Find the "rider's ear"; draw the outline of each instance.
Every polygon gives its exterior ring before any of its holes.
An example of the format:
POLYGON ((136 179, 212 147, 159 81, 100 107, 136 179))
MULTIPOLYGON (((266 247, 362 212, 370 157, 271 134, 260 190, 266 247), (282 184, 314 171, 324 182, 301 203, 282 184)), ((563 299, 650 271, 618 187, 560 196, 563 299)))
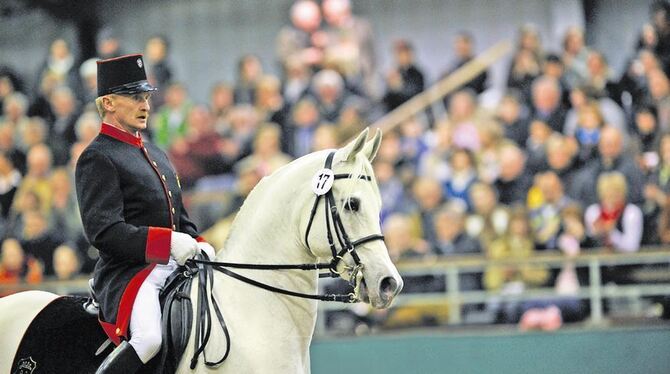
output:
POLYGON ((376 155, 379 149, 381 143, 382 135, 382 131, 379 129, 377 129, 374 136, 372 140, 368 141, 365 145, 362 151, 365 156, 367 157, 370 162, 372 162, 376 155))
POLYGON ((363 149, 369 130, 366 128, 352 141, 338 151, 339 159, 344 161, 349 162, 354 160, 356 155, 363 149))

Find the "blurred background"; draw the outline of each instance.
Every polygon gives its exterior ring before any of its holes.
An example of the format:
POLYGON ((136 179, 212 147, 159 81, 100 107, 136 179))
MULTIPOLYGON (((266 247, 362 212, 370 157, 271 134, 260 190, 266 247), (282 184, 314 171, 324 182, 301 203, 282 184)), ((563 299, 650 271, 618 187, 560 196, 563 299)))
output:
MULTIPOLYGON (((405 280, 405 289, 391 309, 379 312, 358 304, 351 307, 322 303, 311 356, 314 373, 391 373, 484 372, 667 373, 670 367, 670 133, 670 4, 664 1, 544 0, 475 1, 327 0, 316 1, 116 0, 0 0, 0 296, 27 289, 43 289, 62 294, 87 294, 87 282, 98 255, 83 235, 72 181, 76 158, 99 131, 100 121, 93 104, 96 94, 96 59, 143 52, 150 81, 161 89, 153 96, 149 130, 144 135, 166 150, 181 178, 190 215, 215 249, 222 248, 232 220, 250 190, 261 178, 294 159, 315 150, 337 147, 366 127, 382 127, 385 136, 374 166, 383 201, 381 221, 389 251, 405 280)), ((346 282, 321 281, 323 291, 348 292, 346 282)))

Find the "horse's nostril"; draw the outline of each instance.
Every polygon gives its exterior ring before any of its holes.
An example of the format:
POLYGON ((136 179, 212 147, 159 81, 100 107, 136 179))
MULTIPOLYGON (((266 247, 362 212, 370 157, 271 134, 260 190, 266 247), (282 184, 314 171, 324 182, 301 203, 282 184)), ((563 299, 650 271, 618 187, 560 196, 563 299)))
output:
POLYGON ((383 278, 380 284, 380 293, 383 295, 395 295, 398 289, 398 284, 395 278, 390 276, 388 277, 383 278))

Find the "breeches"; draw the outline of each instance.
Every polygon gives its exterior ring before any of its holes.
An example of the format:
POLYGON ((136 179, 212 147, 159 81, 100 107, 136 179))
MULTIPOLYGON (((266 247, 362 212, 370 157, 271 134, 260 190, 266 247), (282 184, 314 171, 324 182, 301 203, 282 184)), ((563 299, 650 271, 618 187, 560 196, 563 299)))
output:
POLYGON ((161 311, 159 300, 159 293, 167 278, 178 266, 171 257, 169 263, 164 265, 160 264, 156 265, 140 287, 136 298, 134 302, 130 320, 130 337, 129 344, 132 346, 143 363, 147 363, 152 358, 160 351, 162 340, 161 311))

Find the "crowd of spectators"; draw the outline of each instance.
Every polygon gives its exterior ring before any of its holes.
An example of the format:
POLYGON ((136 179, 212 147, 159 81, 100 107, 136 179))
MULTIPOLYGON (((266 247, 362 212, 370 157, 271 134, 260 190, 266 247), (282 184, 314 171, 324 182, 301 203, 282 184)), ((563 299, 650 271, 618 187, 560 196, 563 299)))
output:
MULTIPOLYGON (((618 252, 636 252, 641 245, 670 244, 670 6, 663 2, 653 4, 649 24, 644 24, 624 70, 619 75, 610 68, 603 53, 585 44, 584 30, 574 27, 565 31, 561 50, 546 50, 536 29, 527 25, 520 27, 504 93, 494 111, 480 106, 477 95, 490 88, 486 71, 443 100, 444 116, 436 116, 430 108, 385 134, 374 168, 383 200, 382 225, 393 260, 472 254, 493 258, 526 258, 543 250, 561 250, 569 258, 584 248, 596 247, 618 252)), ((262 61, 252 53, 239 58, 235 82, 213 82, 207 103, 193 102, 188 86, 173 73, 167 36, 148 38, 144 52, 150 81, 161 89, 153 97, 149 131, 144 133, 167 152, 181 178, 182 188, 196 196, 213 192, 220 197, 188 199, 191 214, 217 249, 232 217, 252 187, 262 178, 291 160, 316 150, 336 147, 383 114, 395 109, 428 86, 410 38, 393 42, 393 68, 380 73, 376 50, 371 23, 352 12, 349 0, 297 0, 290 9, 290 24, 279 30, 275 41, 277 61, 262 61), (271 63, 279 63, 280 75, 265 72, 271 63)), ((98 34, 98 56, 79 63, 65 39, 54 39, 32 88, 8 68, 0 72, 0 228, 1 238, 0 282, 39 282, 43 276, 65 279, 91 271, 97 255, 84 238, 72 181, 77 157, 98 132, 100 122, 92 105, 96 90, 95 60, 128 53, 111 29, 98 34)), ((491 266, 479 277, 468 279, 467 288, 506 292, 549 284, 573 296, 580 283, 573 266, 569 261, 556 272, 540 266, 491 266)), ((471 33, 463 30, 453 37, 453 63, 444 68, 444 77, 474 58, 475 41, 471 33)), ((566 304, 559 302, 547 306, 552 313, 566 304)))

